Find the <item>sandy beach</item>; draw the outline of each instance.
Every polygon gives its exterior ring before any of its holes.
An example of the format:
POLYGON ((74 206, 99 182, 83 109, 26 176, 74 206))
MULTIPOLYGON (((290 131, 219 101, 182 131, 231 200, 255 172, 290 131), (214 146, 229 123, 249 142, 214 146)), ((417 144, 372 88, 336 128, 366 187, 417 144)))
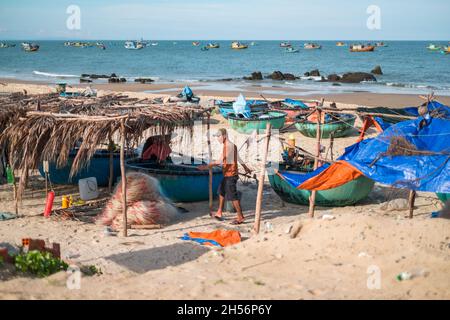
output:
MULTIPOLYGON (((90 277, 82 276, 80 289, 70 290, 67 286, 68 274, 61 272, 44 279, 16 276, 8 269, 0 269, 0 299, 229 299, 450 299, 450 219, 430 219, 430 214, 441 209, 442 204, 433 193, 418 192, 413 219, 408 219, 409 210, 386 210, 382 204, 394 199, 407 199, 408 192, 376 184, 368 198, 353 206, 330 208, 316 207, 315 218, 307 217, 308 207, 283 203, 270 186, 266 177, 263 195, 261 234, 252 235, 257 187, 256 183, 237 184, 243 195, 242 203, 246 222, 238 226, 229 225, 235 214, 227 213, 223 223, 209 217, 208 202, 182 203, 176 204, 187 210, 173 223, 159 230, 129 230, 129 237, 105 235, 103 226, 87 221, 48 219, 41 217, 45 202, 44 179, 35 171, 19 208, 21 218, 0 222, 0 244, 19 245, 22 238, 29 237, 60 243, 63 257, 70 263, 95 265, 102 270, 102 274, 90 277), (213 248, 178 239, 187 231, 210 231, 221 228, 237 230, 241 233, 243 241, 236 245, 224 248, 213 248), (299 235, 292 239, 289 235, 290 228, 300 219, 302 226, 299 235), (398 274, 405 271, 417 274, 413 279, 402 281, 395 280, 398 274), (380 284, 374 288, 371 284, 374 272, 380 275, 380 284), (333 220, 321 219, 324 214, 334 216, 333 220)), ((189 84, 204 104, 213 99, 232 99, 240 92, 202 90, 202 84, 187 83, 157 84, 93 84, 99 95, 117 91, 138 98, 171 95, 180 91, 185 84, 189 84), (165 90, 164 94, 143 92, 165 90)), ((377 106, 416 106, 424 102, 416 95, 358 93, 323 95, 327 103, 336 102, 338 107, 377 106)), ((54 92, 54 85, 0 79, 0 92, 17 92, 25 90, 30 94, 54 92)), ((11 211, 14 206, 11 185, 0 185, 0 211, 11 211)), ((335 158, 357 139, 358 133, 355 129, 351 136, 334 140, 334 154, 335 158)), ((310 152, 314 152, 316 139, 304 137, 294 129, 284 135, 294 135, 298 145, 310 152)), ((78 186, 57 186, 55 203, 60 206, 62 194, 78 195, 78 186)), ((228 123, 218 114, 214 114, 211 129, 229 128, 228 123)), ((260 88, 253 86, 242 87, 247 98, 260 98, 260 88)), ((323 96, 297 96, 292 92, 292 98, 318 99, 323 96)), ((450 104, 450 97, 436 97, 443 103, 450 104)), ((276 99, 287 95, 269 94, 265 98, 276 99)), ((231 138, 241 141, 238 134, 233 133, 231 138)), ((369 136, 375 135, 377 131, 371 129, 369 136)), ((87 87, 79 84, 78 89, 87 87)))

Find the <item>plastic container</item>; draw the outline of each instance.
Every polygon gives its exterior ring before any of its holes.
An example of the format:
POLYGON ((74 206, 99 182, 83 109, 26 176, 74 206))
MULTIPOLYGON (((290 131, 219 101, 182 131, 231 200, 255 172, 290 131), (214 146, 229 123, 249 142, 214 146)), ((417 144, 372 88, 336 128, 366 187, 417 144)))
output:
POLYGON ((80 179, 79 182, 79 188, 80 198, 85 201, 96 199, 99 195, 97 180, 95 177, 88 177, 90 178, 80 179))

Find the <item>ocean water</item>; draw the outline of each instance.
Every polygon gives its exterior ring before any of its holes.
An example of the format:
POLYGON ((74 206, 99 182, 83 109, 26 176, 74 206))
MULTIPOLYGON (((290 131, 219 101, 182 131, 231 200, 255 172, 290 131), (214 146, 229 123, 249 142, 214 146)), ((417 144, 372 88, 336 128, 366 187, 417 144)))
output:
MULTIPOLYGON (((280 41, 257 41, 255 45, 245 50, 231 50, 229 41, 217 41, 222 47, 201 52, 201 47, 207 44, 206 40, 197 47, 193 46, 191 41, 158 41, 158 46, 150 46, 140 50, 128 50, 124 48, 124 41, 99 41, 105 44, 108 49, 102 50, 96 47, 87 48, 67 47, 63 45, 64 41, 36 41, 40 46, 40 51, 33 53, 24 52, 20 46, 20 41, 11 41, 16 44, 16 48, 0 48, 0 78, 13 78, 25 80, 42 80, 54 83, 61 82, 78 83, 81 73, 109 74, 114 73, 131 81, 137 77, 151 77, 161 82, 202 81, 214 88, 233 88, 242 82, 237 80, 257 70, 267 74, 276 70, 300 75, 313 69, 319 69, 322 74, 353 72, 359 71, 368 72, 377 65, 381 65, 384 75, 377 77, 378 83, 348 84, 334 86, 330 83, 321 83, 308 80, 301 80, 282 82, 283 85, 315 92, 340 92, 363 91, 393 93, 425 93, 433 91, 440 95, 450 95, 450 55, 427 51, 426 46, 433 41, 388 41, 388 47, 375 48, 375 52, 363 53, 350 53, 348 47, 337 47, 334 41, 315 41, 323 46, 321 50, 304 50, 302 46, 305 41, 291 41, 294 47, 300 48, 300 53, 287 53, 279 45, 280 41), (234 81, 216 81, 227 78, 237 79, 234 81)), ((266 82, 272 85, 281 82, 266 82)), ((445 41, 437 44, 448 45, 445 41)))

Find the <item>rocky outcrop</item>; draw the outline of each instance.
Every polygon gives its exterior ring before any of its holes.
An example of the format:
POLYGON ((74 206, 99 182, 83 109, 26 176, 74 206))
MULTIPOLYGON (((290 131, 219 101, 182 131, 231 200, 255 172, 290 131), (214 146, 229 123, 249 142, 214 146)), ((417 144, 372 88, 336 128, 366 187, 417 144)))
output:
POLYGON ((261 72, 257 71, 258 72, 254 72, 248 77, 244 77, 244 80, 253 80, 251 81, 259 80, 263 80, 263 77, 261 72))
POLYGON ((91 74, 83 74, 82 73, 81 78, 88 79, 107 79, 111 77, 107 75, 91 74))
POLYGON ((108 80, 109 83, 121 83, 126 82, 126 79, 124 78, 114 77, 110 77, 108 80))
POLYGON ((335 74, 330 74, 329 76, 328 74, 327 80, 331 82, 336 82, 341 80, 341 77, 339 75, 335 74))
POLYGON ((266 78, 274 80, 295 80, 299 78, 294 75, 289 73, 283 73, 280 71, 274 71, 274 72, 266 77, 266 78))
POLYGON ((289 73, 284 73, 283 76, 284 76, 284 80, 295 80, 298 78, 294 75, 289 73))
POLYGON ((154 82, 154 80, 150 78, 137 78, 133 81, 137 82, 141 82, 139 83, 144 84, 154 82))
POLYGON ((372 71, 371 69, 371 73, 377 75, 382 75, 383 73, 381 67, 382 66, 377 65, 372 71))
POLYGON ((359 83, 365 81, 377 81, 375 77, 372 74, 363 72, 348 72, 350 73, 345 73, 340 80, 340 82, 349 83, 359 83))

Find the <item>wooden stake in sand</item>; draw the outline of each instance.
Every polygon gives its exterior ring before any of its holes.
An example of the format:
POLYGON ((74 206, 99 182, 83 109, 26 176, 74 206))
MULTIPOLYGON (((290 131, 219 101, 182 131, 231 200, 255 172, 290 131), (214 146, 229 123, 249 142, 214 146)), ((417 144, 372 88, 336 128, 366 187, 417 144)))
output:
POLYGON ((409 218, 412 219, 413 217, 414 206, 416 195, 416 191, 414 190, 410 190, 409 197, 409 218))
MULTIPOLYGON (((323 106, 324 100, 323 98, 320 105, 321 106, 317 108, 317 114, 318 114, 317 118, 316 137, 317 144, 316 149, 316 155, 314 163, 314 170, 318 169, 319 164, 319 160, 321 148, 320 139, 321 141, 321 121, 322 111, 320 107, 321 107, 323 106)), ((310 197, 309 212, 309 217, 314 217, 315 203, 316 194, 316 190, 312 190, 310 197)))
MULTIPOLYGON (((212 187, 213 173, 213 169, 209 167, 209 183, 208 187, 209 193, 209 210, 210 214, 211 214, 213 207, 213 192, 212 187)), ((208 154, 208 158, 211 163, 212 160, 212 151, 211 147, 210 130, 210 113, 208 113, 207 120, 207 136, 208 154)))
POLYGON ((260 229, 261 210, 262 204, 263 191, 265 176, 266 165, 269 145, 271 133, 271 124, 267 122, 266 129, 265 145, 264 152, 261 167, 260 175, 258 181, 258 186, 256 203, 255 214, 254 232, 257 234, 259 233, 260 229))
POLYGON ((123 236, 127 238, 127 214, 126 191, 126 178, 124 154, 125 152, 125 137, 126 135, 124 121, 122 118, 121 123, 121 139, 120 160, 121 176, 122 196, 122 200, 123 222, 123 236))

